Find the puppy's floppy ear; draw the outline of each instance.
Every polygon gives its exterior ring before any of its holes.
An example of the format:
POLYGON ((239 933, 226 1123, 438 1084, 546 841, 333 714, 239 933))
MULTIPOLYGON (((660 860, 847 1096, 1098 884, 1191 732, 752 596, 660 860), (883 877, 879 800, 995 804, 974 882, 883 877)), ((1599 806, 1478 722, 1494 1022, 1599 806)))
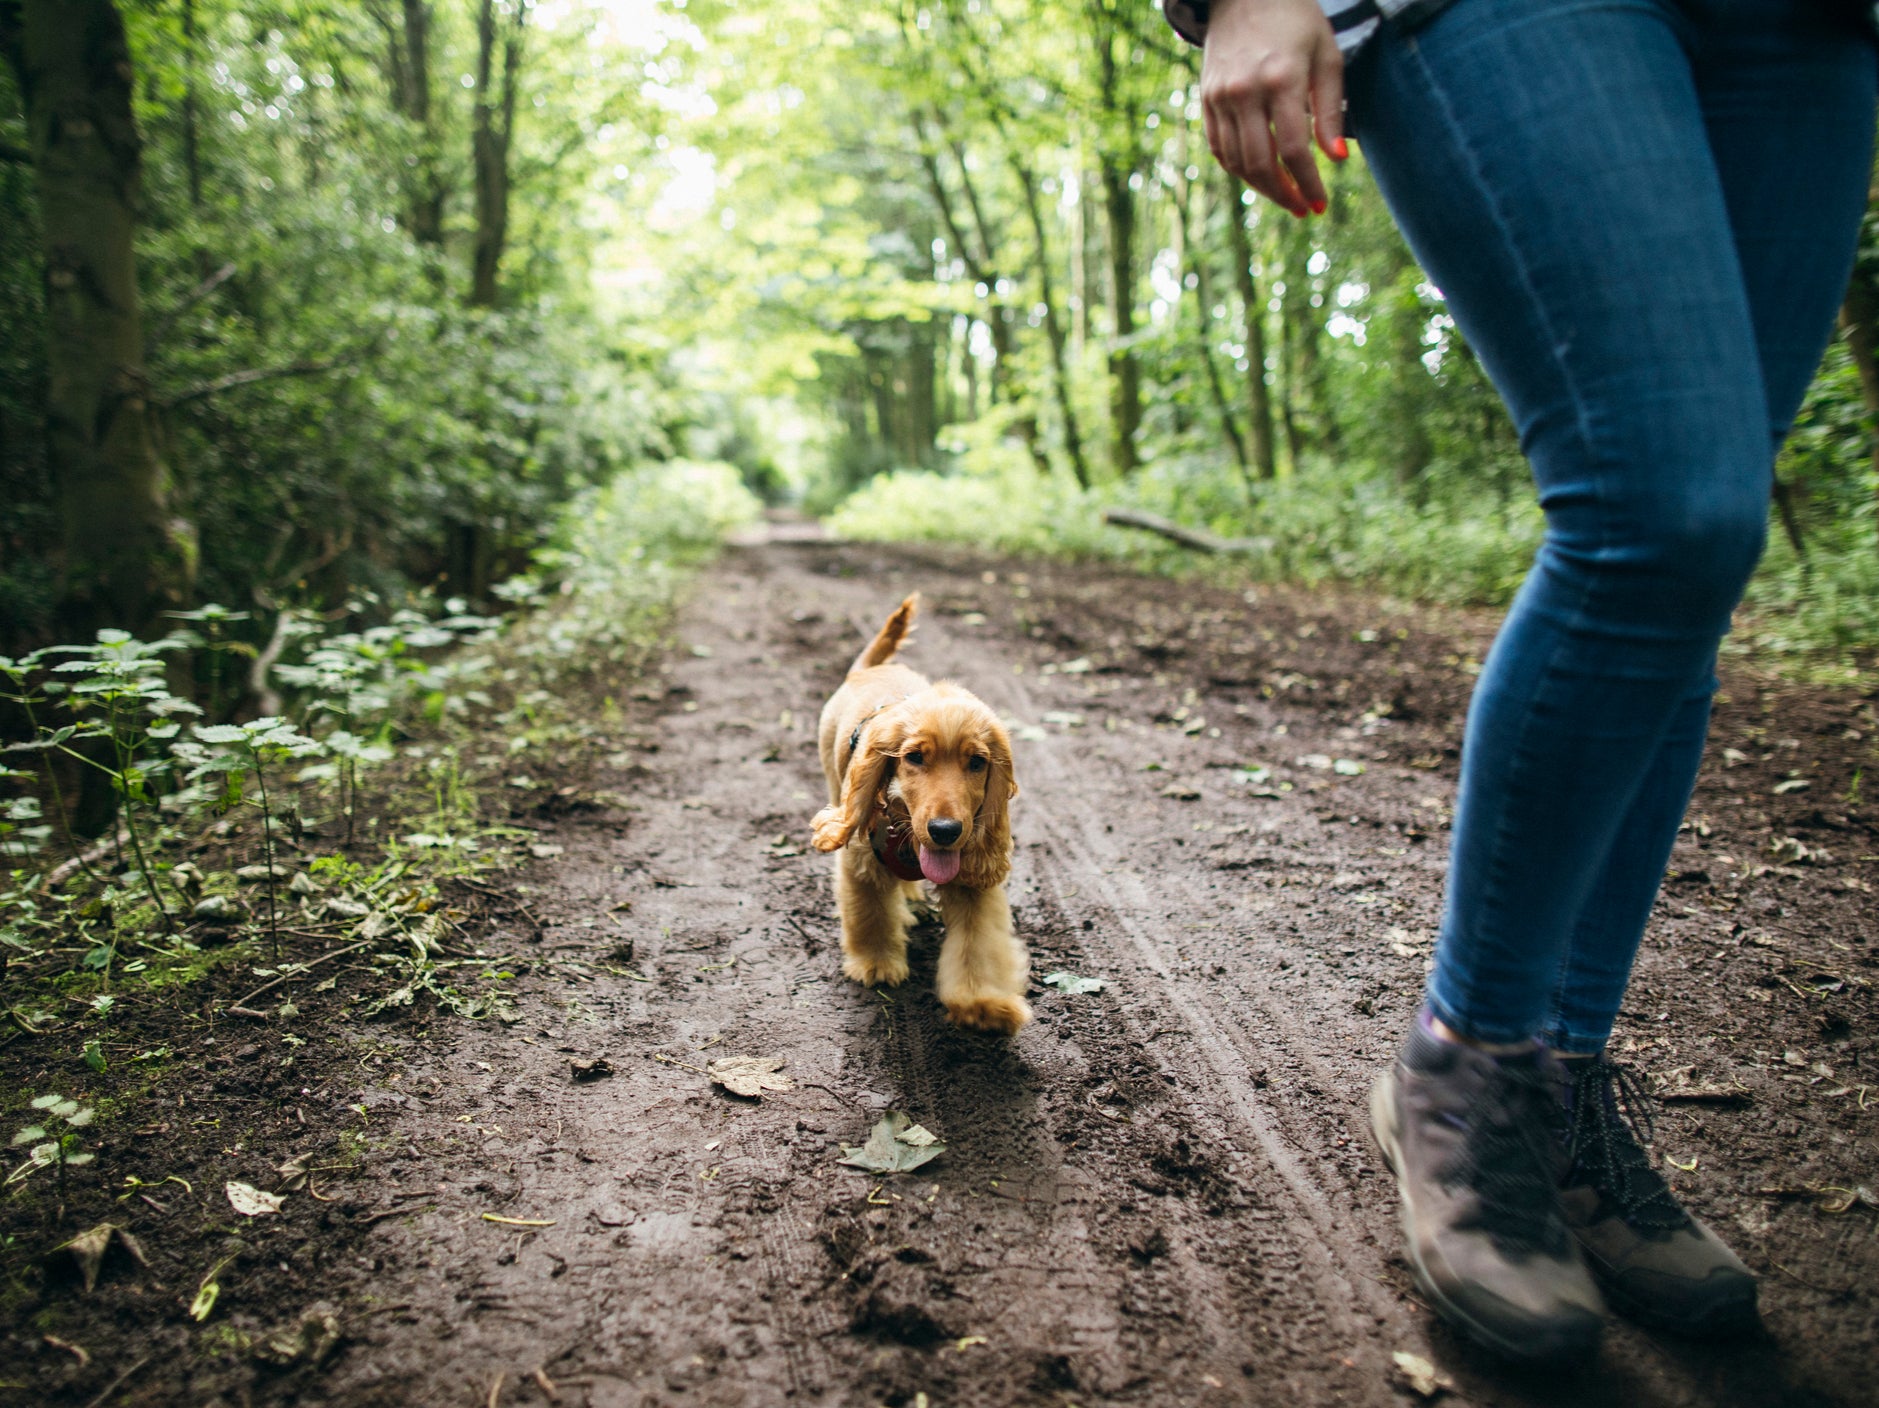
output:
POLYGON ((880 792, 898 759, 904 731, 899 720, 881 713, 863 727, 860 745, 848 761, 840 804, 819 810, 812 822, 812 846, 823 853, 839 850, 866 826, 880 792))
POLYGON ((1006 729, 994 719, 989 721, 984 739, 989 757, 986 786, 962 864, 962 881, 974 888, 991 888, 1003 883, 1009 872, 1012 843, 1007 804, 1021 793, 1015 775, 1011 743, 1006 729))

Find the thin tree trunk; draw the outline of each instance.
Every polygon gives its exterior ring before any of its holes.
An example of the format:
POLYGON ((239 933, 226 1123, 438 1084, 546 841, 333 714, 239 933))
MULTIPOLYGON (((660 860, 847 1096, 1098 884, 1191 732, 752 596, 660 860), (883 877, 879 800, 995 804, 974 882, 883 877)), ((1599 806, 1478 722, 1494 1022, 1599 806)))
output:
POLYGON ((1406 245, 1393 239, 1386 267, 1388 275, 1383 294, 1388 308, 1386 394, 1389 433, 1393 441, 1394 475, 1401 486, 1412 488, 1418 500, 1423 492, 1422 477, 1433 452, 1424 420, 1427 375, 1422 362, 1422 336, 1426 318, 1417 289, 1420 274, 1406 245))
POLYGON ((1105 157, 1101 165, 1109 239, 1109 249, 1112 287, 1113 342, 1108 357, 1111 385, 1113 456, 1118 476, 1129 477, 1140 465, 1135 439, 1141 422, 1142 408, 1139 366, 1131 342, 1135 332, 1134 281, 1135 207, 1128 181, 1130 173, 1117 159, 1105 157))
MULTIPOLYGON (((1209 330, 1212 318, 1213 297, 1205 241, 1190 236, 1189 190, 1177 190, 1175 204, 1181 239, 1189 265, 1196 278, 1195 299, 1197 307, 1196 346, 1202 362, 1211 398, 1223 432, 1232 449, 1250 500, 1253 496, 1250 462, 1245 441, 1227 398, 1215 359, 1209 330)), ((1206 224, 1203 183, 1193 183, 1202 195, 1201 230, 1206 224)))
POLYGON ((1040 280, 1040 300, 1043 306, 1046 332, 1053 364, 1053 387, 1063 428, 1065 451, 1079 485, 1087 490, 1091 483, 1071 394, 1065 334, 1055 301, 1046 226, 1042 214, 1034 173, 1013 153, 1008 158, 1023 194, 1036 245, 1036 257, 1040 280))
POLYGON ((1244 206, 1240 198, 1240 182, 1229 177, 1223 178, 1224 214, 1235 278, 1244 309, 1246 355, 1247 359, 1246 384, 1249 418, 1250 459, 1258 477, 1269 480, 1276 476, 1275 440, 1271 399, 1266 380, 1266 348, 1263 295, 1253 270, 1251 246, 1244 222, 1244 206))
POLYGON ((1089 188, 1077 174, 1077 198, 1070 206, 1067 236, 1070 260, 1071 318, 1070 345, 1072 358, 1079 361, 1087 341, 1090 297, 1086 243, 1086 208, 1089 188))
POLYGON ((132 111, 132 65, 121 17, 111 0, 27 0, 0 8, 0 45, 12 59, 23 95, 39 188, 46 268, 48 390, 46 424, 48 458, 58 487, 63 538, 61 626, 79 640, 104 625, 146 631, 187 591, 191 561, 185 528, 169 519, 166 473, 157 453, 145 362, 134 251, 142 150, 132 111))
POLYGON ((189 198, 192 209, 199 210, 202 203, 202 177, 199 144, 197 86, 198 50, 194 0, 182 0, 182 30, 184 45, 184 91, 181 112, 183 132, 184 160, 189 198))
POLYGON ((476 223, 473 250, 471 305, 493 308, 497 300, 499 268, 506 243, 509 193, 509 153, 513 133, 521 34, 527 15, 527 0, 513 0, 514 10, 506 31, 500 34, 494 0, 481 0, 478 24, 478 55, 473 142, 473 164, 476 223), (502 49, 499 91, 492 96, 497 43, 502 49))
POLYGON ((441 149, 433 115, 429 52, 431 5, 422 0, 402 0, 402 53, 394 40, 393 52, 395 85, 400 110, 416 129, 420 149, 409 197, 409 222, 414 241, 433 248, 442 247, 445 192, 440 170, 441 149))
POLYGON ((987 307, 983 319, 993 344, 994 360, 988 391, 988 403, 994 405, 1008 398, 1012 347, 1011 329, 996 289, 1001 279, 996 267, 997 251, 959 148, 952 146, 968 205, 973 214, 978 241, 977 249, 959 219, 951 192, 946 185, 937 154, 938 142, 929 129, 929 120, 939 122, 938 113, 930 116, 914 111, 913 122, 930 191, 952 246, 976 285, 985 286, 987 307))

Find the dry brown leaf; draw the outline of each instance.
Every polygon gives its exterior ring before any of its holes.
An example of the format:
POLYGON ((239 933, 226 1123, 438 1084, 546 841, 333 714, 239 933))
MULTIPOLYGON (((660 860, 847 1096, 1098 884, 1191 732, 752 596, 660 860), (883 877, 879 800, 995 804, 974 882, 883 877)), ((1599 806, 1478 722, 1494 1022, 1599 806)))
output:
POLYGON ((279 1212, 283 1201, 283 1196, 266 1192, 244 1182, 230 1181, 225 1184, 225 1192, 230 1203, 238 1213, 250 1217, 279 1212))
POLYGON ((1453 1383, 1447 1376, 1440 1374, 1427 1358, 1405 1351, 1398 1350, 1392 1356, 1397 1374, 1403 1384, 1422 1398, 1433 1399, 1442 1393, 1453 1389, 1453 1383))
POLYGON ((767 1091, 788 1091, 794 1088, 790 1078, 777 1074, 785 1063, 780 1058, 760 1057, 724 1057, 710 1063, 706 1072, 710 1079, 735 1094, 758 1099, 767 1091))
POLYGON ((90 1293, 95 1288, 104 1259, 114 1241, 141 1266, 148 1266, 147 1258, 137 1240, 122 1228, 110 1223, 101 1223, 58 1247, 55 1251, 68 1253, 79 1268, 85 1292, 90 1293))

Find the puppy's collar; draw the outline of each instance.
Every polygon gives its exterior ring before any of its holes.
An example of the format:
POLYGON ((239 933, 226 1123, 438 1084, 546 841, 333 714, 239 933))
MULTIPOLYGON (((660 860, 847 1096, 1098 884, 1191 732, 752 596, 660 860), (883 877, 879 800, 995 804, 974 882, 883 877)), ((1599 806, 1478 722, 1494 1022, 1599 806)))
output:
POLYGON ((885 807, 880 807, 869 829, 869 842, 875 858, 887 871, 903 881, 920 881, 923 876, 912 834, 912 822, 910 817, 894 818, 885 807))

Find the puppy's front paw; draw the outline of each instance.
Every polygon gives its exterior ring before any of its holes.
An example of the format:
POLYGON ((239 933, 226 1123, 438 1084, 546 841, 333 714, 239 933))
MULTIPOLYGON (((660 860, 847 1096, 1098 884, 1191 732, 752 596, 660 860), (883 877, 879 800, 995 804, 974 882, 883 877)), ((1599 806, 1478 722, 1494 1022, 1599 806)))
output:
POLYGON ((969 1000, 945 1003, 948 1017, 954 1024, 1008 1036, 1015 1034, 1032 1016, 1031 1008, 1021 996, 990 995, 969 1000))
POLYGON ((863 957, 852 953, 846 953, 843 960, 843 972, 849 978, 865 985, 898 985, 909 976, 909 963, 904 954, 863 957))
POLYGON ((848 824, 845 812, 837 807, 825 807, 812 818, 812 846, 819 852, 833 852, 845 847, 854 829, 848 824))

